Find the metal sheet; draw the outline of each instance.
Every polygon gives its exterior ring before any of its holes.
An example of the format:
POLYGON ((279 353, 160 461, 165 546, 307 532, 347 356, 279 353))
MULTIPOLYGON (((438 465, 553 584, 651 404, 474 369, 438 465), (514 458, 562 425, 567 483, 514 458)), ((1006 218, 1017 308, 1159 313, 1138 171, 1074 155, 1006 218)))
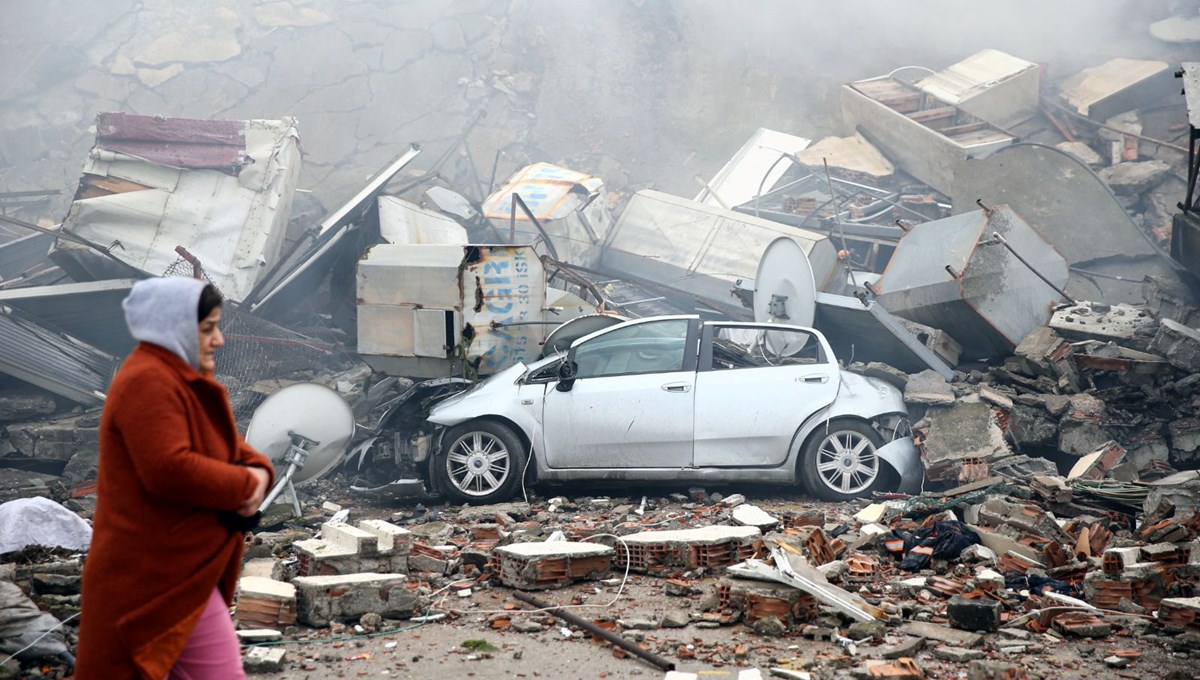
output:
POLYGON ((414 203, 392 196, 384 196, 378 198, 380 230, 381 238, 388 243, 405 244, 454 244, 465 245, 468 241, 467 232, 458 222, 437 212, 423 208, 414 203))
POLYGON ((117 365, 116 359, 74 338, 50 331, 17 312, 0 305, 0 371, 82 404, 93 405, 101 403, 117 365))
POLYGON ((251 312, 271 316, 285 313, 297 302, 316 290, 336 260, 354 240, 346 238, 349 227, 362 219, 376 205, 374 200, 386 187, 393 177, 406 167, 421 152, 417 144, 412 146, 380 171, 351 199, 325 218, 318 229, 317 234, 307 245, 300 244, 259 282, 246 298, 251 312))
POLYGON ((0 290, 0 306, 9 305, 41 323, 46 329, 62 332, 80 339, 107 353, 117 356, 125 356, 137 343, 128 332, 121 304, 134 283, 134 278, 81 283, 74 283, 0 290))
POLYGON ((50 234, 36 233, 31 234, 0 244, 0 283, 8 282, 34 267, 48 263, 47 253, 54 239, 50 234))
POLYGON ((730 208, 746 203, 758 195, 771 190, 794 163, 785 154, 797 154, 808 147, 812 140, 760 127, 708 183, 693 200, 710 205, 730 208))
POLYGON ((864 303, 856 298, 819 292, 816 299, 817 311, 814 327, 824 334, 836 356, 846 362, 882 362, 909 373, 932 369, 948 380, 953 379, 954 369, 927 347, 895 317, 873 300, 864 303))
POLYGON ((839 269, 833 244, 825 235, 788 227, 770 221, 650 190, 642 190, 631 199, 606 244, 602 259, 603 268, 620 276, 646 281, 676 290, 690 296, 712 301, 714 305, 739 305, 732 292, 738 280, 753 280, 759 261, 768 245, 780 236, 796 240, 809 259, 818 289, 840 285, 839 269))
POLYGON ((1073 271, 1066 287, 1067 292, 1076 298, 1113 303, 1144 303, 1141 284, 1144 276, 1153 275, 1179 282, 1175 268, 1155 250, 1108 188, 1092 171, 1072 156, 1051 147, 1022 143, 1002 150, 984 159, 974 159, 961 164, 956 174, 951 198, 957 212, 973 211, 978 199, 989 205, 1006 204, 1025 219, 1036 232, 1064 256, 1071 267, 1098 273, 1099 277, 1089 277, 1073 271), (1123 280, 1104 277, 1120 276, 1123 280))

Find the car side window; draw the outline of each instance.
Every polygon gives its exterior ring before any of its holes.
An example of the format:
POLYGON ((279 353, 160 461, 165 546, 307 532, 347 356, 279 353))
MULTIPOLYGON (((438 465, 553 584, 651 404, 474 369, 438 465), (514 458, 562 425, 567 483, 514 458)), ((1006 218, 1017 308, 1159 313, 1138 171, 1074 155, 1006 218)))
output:
POLYGON ((718 326, 713 329, 712 340, 712 370, 819 364, 826 362, 820 343, 812 333, 793 329, 766 329, 750 327, 718 326))
POLYGON ((615 330, 582 343, 574 348, 574 359, 577 365, 577 378, 599 377, 645 373, 671 372, 683 370, 685 343, 688 334, 689 322, 686 318, 643 323, 615 330))

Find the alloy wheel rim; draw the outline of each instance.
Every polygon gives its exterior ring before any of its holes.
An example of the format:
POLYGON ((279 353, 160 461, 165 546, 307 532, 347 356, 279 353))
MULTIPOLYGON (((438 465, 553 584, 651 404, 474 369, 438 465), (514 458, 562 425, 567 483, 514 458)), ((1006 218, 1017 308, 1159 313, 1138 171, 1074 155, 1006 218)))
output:
POLYGON ((464 435, 455 440, 449 449, 445 464, 450 482, 462 493, 472 496, 483 496, 494 492, 504 484, 510 473, 510 462, 508 449, 499 438, 487 432, 473 432, 464 435))
POLYGON ((840 431, 829 435, 823 440, 817 452, 817 472, 822 482, 827 488, 842 494, 857 494, 869 488, 879 475, 879 462, 873 443, 865 435, 852 431, 840 431))

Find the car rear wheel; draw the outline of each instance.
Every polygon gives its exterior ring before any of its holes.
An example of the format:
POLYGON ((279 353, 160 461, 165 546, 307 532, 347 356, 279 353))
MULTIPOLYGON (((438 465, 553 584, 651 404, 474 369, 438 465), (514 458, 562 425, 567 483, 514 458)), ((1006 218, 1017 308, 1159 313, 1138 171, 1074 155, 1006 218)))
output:
POLYGON ((811 435, 805 447, 800 469, 802 481, 811 493, 826 501, 845 501, 866 496, 881 487, 885 476, 882 461, 875 452, 883 445, 882 438, 866 422, 851 420, 834 420, 811 435))
POLYGON ((434 472, 441 487, 452 501, 476 504, 489 504, 508 500, 518 486, 525 467, 526 455, 522 441, 511 428, 499 422, 488 420, 475 420, 453 427, 446 431, 442 439, 443 449, 439 460, 434 463, 434 472))

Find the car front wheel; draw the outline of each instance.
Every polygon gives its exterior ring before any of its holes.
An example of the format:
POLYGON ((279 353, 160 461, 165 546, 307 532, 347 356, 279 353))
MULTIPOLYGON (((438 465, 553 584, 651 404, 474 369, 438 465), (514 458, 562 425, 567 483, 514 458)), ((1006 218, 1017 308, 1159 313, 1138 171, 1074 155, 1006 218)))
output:
POLYGON ((521 440, 511 428, 501 423, 489 420, 477 420, 458 425, 446 431, 442 438, 443 449, 439 460, 434 463, 433 470, 439 484, 452 501, 476 504, 487 504, 505 501, 512 497, 525 467, 526 454, 521 440))
POLYGON ((867 496, 881 487, 884 477, 881 460, 875 452, 883 445, 882 438, 866 422, 851 420, 833 420, 827 427, 821 426, 809 439, 805 447, 800 467, 802 481, 811 493, 826 501, 845 501, 867 496))

